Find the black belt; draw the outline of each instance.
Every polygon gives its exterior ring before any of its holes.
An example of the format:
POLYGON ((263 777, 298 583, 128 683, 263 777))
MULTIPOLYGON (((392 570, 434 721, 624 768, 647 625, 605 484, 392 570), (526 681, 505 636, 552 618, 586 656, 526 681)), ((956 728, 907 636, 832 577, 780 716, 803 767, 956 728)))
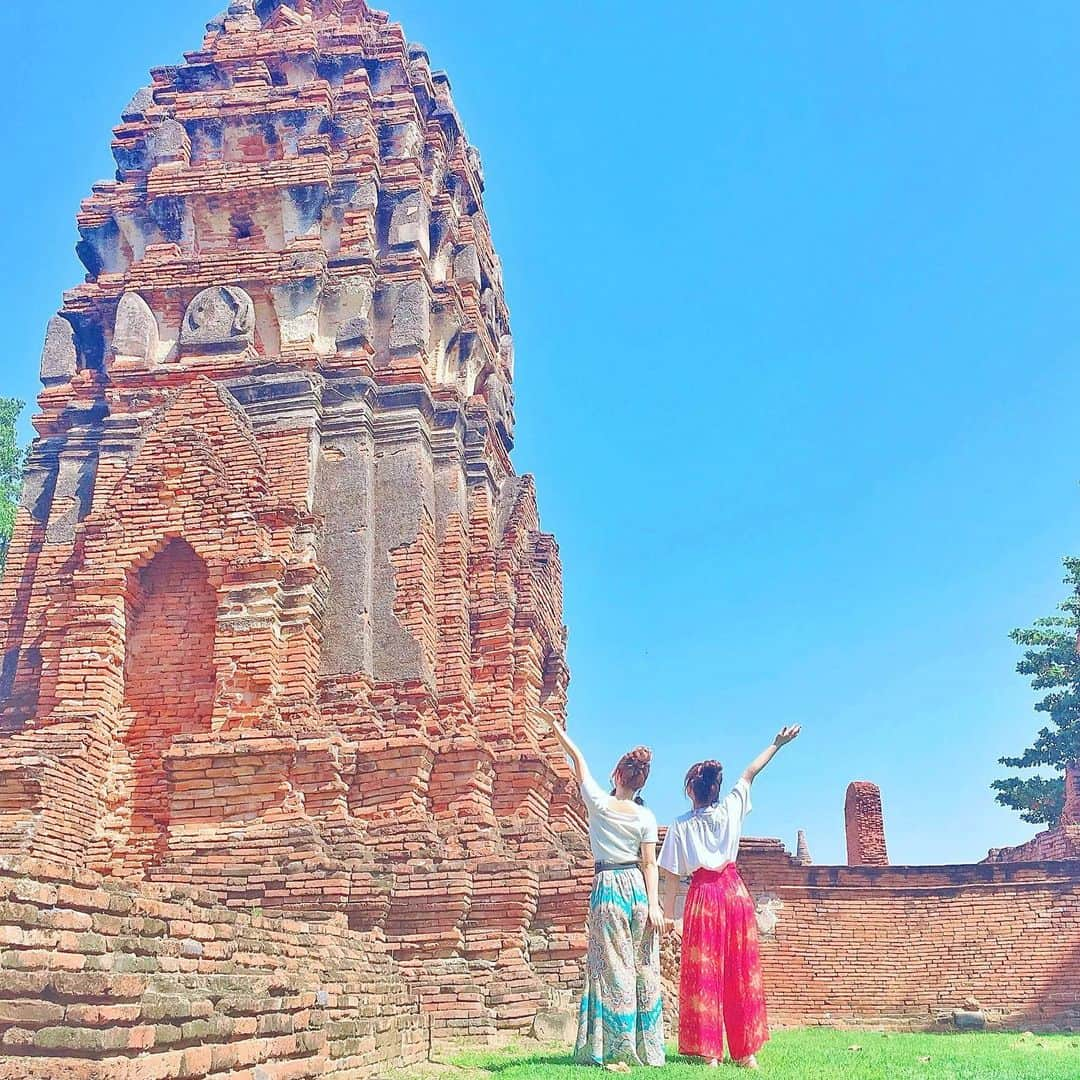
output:
POLYGON ((597 862, 595 865, 595 873, 599 874, 606 871, 622 870, 627 869, 639 869, 641 865, 637 862, 613 863, 605 863, 597 862))

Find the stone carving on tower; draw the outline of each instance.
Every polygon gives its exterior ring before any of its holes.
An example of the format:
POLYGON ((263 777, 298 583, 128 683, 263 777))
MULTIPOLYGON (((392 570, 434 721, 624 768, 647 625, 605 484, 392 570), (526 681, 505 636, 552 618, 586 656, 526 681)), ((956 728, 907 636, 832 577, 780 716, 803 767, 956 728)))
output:
POLYGON ((484 211, 481 159, 466 140, 447 79, 388 17, 356 0, 238 1, 208 26, 203 45, 134 96, 115 132, 116 179, 98 184, 77 217, 87 279, 67 294, 45 337, 36 439, 0 598, 0 849, 72 862, 124 879, 194 883, 236 907, 344 913, 357 931, 381 931, 441 1027, 476 1033, 525 1026, 553 992, 577 982, 590 871, 581 810, 568 768, 538 719, 543 711, 564 719, 568 676, 558 545, 540 529, 533 479, 514 474, 513 345, 501 271, 484 211))

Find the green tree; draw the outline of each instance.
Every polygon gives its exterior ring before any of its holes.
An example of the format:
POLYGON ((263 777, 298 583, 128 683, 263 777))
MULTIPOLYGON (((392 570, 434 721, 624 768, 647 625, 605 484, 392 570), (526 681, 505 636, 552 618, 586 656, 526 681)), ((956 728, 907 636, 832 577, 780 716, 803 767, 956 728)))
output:
POLYGON ((1036 710, 1048 716, 1050 723, 1039 732, 1032 745, 1019 756, 1001 758, 1001 764, 1017 770, 1048 766, 1057 774, 1047 778, 1040 774, 1026 778, 1012 777, 996 781, 992 786, 1000 804, 1019 811, 1023 820, 1031 823, 1057 825, 1064 808, 1064 773, 1066 766, 1080 761, 1080 654, 1077 647, 1080 634, 1080 558, 1067 558, 1065 583, 1073 588, 1069 597, 1059 605, 1059 614, 1039 620, 1029 629, 1013 631, 1011 638, 1026 651, 1016 668, 1019 673, 1030 678, 1033 690, 1047 693, 1035 706, 1036 710))
POLYGON ((21 484, 25 455, 18 446, 16 423, 23 406, 22 402, 12 399, 0 398, 0 571, 3 568, 13 527, 16 508, 21 484))

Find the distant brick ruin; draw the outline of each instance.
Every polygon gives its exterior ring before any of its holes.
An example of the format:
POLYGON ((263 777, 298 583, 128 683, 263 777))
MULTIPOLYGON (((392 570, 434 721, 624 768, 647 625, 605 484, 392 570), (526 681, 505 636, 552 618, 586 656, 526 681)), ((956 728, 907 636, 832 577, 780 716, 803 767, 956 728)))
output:
POLYGON ((1080 765, 1074 764, 1065 770, 1065 803, 1063 813, 1057 825, 1047 829, 1025 844, 1010 848, 992 849, 986 861, 994 863, 1021 862, 1080 859, 1080 765))
POLYGON ((847 845, 848 865, 885 866, 889 865, 885 833, 883 809, 880 789, 874 784, 862 780, 849 784, 845 804, 845 826, 847 845))
MULTIPOLYGON (((86 973, 85 997, 98 1000, 99 969, 122 958, 182 1011, 207 996, 171 961, 200 920, 179 914, 169 889, 187 888, 221 909, 333 922, 335 941, 412 989, 378 1014, 408 1036, 418 1007, 438 1035, 529 1028, 536 1010, 577 985, 591 872, 581 810, 567 764, 538 716, 564 717, 568 682, 558 546, 540 527, 533 481, 514 474, 514 352, 500 266, 483 207, 484 173, 454 108, 449 81, 388 17, 358 0, 238 1, 208 26, 204 44, 180 66, 160 68, 126 108, 114 139, 117 179, 96 185, 77 218, 86 277, 47 328, 36 439, 0 597, 0 853, 100 875, 105 891, 173 906, 164 931, 144 938, 118 929, 123 947, 101 959, 26 914, 24 941, 43 944, 39 967, 86 973)), ((46 1057, 54 1049, 108 1054, 76 1009, 51 1034, 4 1037, 46 1057)), ((63 935, 120 915, 91 885, 63 935)), ((308 1075, 335 1074, 330 1044, 313 1036, 308 1075)), ((161 1054, 192 1041, 176 1024, 161 1054)), ((78 977, 67 977, 68 999, 79 1002, 78 977)), ((0 993, 11 994, 10 971, 0 971, 0 993)), ((138 1027, 138 1002, 122 1022, 138 1027)))

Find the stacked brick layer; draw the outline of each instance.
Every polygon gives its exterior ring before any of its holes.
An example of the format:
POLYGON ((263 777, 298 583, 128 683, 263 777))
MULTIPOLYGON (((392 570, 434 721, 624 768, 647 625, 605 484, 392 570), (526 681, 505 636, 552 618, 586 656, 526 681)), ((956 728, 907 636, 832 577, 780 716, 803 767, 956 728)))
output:
POLYGON ((427 1058, 429 1031, 414 998, 399 981, 383 941, 349 931, 342 916, 311 924, 229 910, 193 888, 147 885, 130 887, 85 871, 29 859, 0 860, 0 1079, 12 1080, 226 1080, 377 1077, 427 1058))

